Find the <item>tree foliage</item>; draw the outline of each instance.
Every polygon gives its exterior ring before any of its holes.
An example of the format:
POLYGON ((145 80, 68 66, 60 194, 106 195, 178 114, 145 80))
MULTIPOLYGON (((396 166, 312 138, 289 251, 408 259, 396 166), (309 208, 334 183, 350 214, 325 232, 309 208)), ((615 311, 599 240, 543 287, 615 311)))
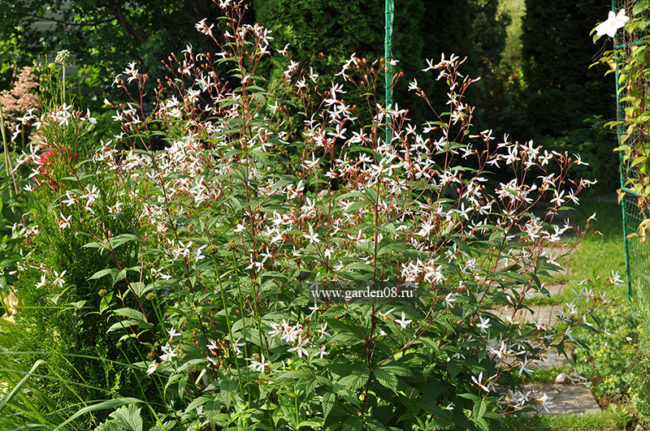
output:
MULTIPOLYGON (((370 58, 384 57, 384 0, 357 1, 333 0, 322 1, 318 0, 257 0, 254 4, 256 20, 273 31, 276 43, 280 45, 290 44, 294 56, 300 61, 302 66, 309 67, 324 75, 324 82, 329 83, 344 60, 353 53, 370 58)), ((415 77, 424 88, 434 88, 434 80, 419 72, 426 67, 425 59, 439 59, 443 53, 474 57, 471 36, 467 29, 473 27, 467 0, 461 0, 453 3, 439 0, 403 0, 396 3, 393 39, 393 57, 399 61, 396 70, 404 72, 405 76, 415 77)), ((408 93, 406 79, 397 85, 395 99, 398 104, 413 106, 417 99, 408 93)), ((411 115, 424 117, 424 107, 420 104, 411 115)), ((438 93, 439 99, 446 96, 441 86, 433 91, 438 93)), ((477 70, 471 63, 468 68, 470 74, 474 75, 477 70)))
POLYGON ((66 48, 76 56, 74 64, 78 67, 84 89, 93 93, 101 101, 99 95, 110 89, 115 74, 124 69, 127 63, 134 61, 155 77, 162 76, 163 69, 160 62, 170 51, 178 52, 188 44, 200 47, 206 42, 194 30, 191 24, 203 19, 214 20, 219 16, 219 10, 212 3, 199 0, 159 0, 115 1, 110 2, 94 0, 64 2, 60 0, 26 0, 19 2, 0 0, 0 6, 3 25, 0 34, 1 40, 18 40, 13 50, 22 52, 22 59, 14 53, 15 62, 22 63, 66 48), (33 24, 40 21, 52 22, 53 26, 37 28, 33 24), (182 22, 188 25, 177 25, 182 22))
POLYGON ((575 2, 568 2, 560 0, 526 0, 526 14, 524 18, 522 38, 524 62, 522 66, 528 95, 527 114, 539 133, 558 137, 568 130, 581 127, 583 120, 591 115, 603 115, 607 118, 613 117, 613 84, 608 77, 603 77, 603 69, 589 69, 594 52, 593 43, 589 35, 593 25, 607 15, 610 4, 599 0, 579 0, 575 2))

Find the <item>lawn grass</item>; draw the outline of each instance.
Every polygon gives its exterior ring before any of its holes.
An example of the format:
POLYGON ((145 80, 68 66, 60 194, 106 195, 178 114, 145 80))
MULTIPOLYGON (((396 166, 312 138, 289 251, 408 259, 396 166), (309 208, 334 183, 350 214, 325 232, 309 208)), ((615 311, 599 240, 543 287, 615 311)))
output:
POLYGON ((520 37, 522 30, 522 21, 525 14, 525 0, 500 0, 499 5, 498 13, 505 13, 509 15, 511 19, 511 22, 507 29, 507 34, 506 45, 502 54, 502 60, 509 63, 517 62, 520 60, 522 47, 520 37))
POLYGON ((569 367, 561 367, 559 368, 550 368, 538 369, 534 370, 531 374, 526 376, 522 381, 529 383, 536 384, 555 384, 556 379, 559 374, 564 373, 568 375, 572 375, 573 373, 569 367))
POLYGON ((625 431, 628 425, 633 419, 630 413, 626 410, 622 408, 613 408, 595 414, 583 415, 551 416, 534 415, 536 416, 523 416, 510 418, 504 424, 503 431, 620 431, 625 431))
MULTIPOLYGON (((549 297, 538 297, 527 299, 527 305, 538 305, 563 304, 571 301, 575 296, 574 291, 578 291, 582 288, 578 284, 587 279, 592 281, 592 286, 596 294, 605 293, 608 298, 619 297, 623 299, 627 297, 627 287, 614 287, 606 282, 606 278, 611 276, 613 272, 618 272, 621 278, 625 279, 625 259, 621 207, 614 203, 605 203, 592 200, 586 200, 577 208, 573 218, 578 225, 584 226, 587 219, 596 212, 596 220, 592 222, 592 227, 582 241, 578 242, 573 253, 560 261, 569 270, 567 275, 555 275, 551 277, 545 277, 543 280, 546 285, 557 284, 565 284, 566 288, 560 295, 549 297)), ((568 244, 576 241, 567 240, 568 244)))

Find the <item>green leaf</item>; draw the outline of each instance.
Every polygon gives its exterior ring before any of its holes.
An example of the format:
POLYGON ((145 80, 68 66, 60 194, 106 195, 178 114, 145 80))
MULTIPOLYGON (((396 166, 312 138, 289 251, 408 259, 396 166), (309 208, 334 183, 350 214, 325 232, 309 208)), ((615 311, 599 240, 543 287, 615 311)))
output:
POLYGON ((107 332, 110 332, 135 326, 146 329, 153 327, 153 324, 144 322, 145 321, 127 319, 116 323, 112 325, 108 328, 107 332))
POLYGON ((145 322, 147 320, 142 312, 134 309, 128 308, 122 308, 114 310, 114 314, 120 316, 129 318, 133 320, 145 322))
POLYGON ((395 363, 387 365, 380 367, 387 371, 395 375, 405 377, 412 377, 412 371, 407 367, 406 366, 395 363))
POLYGON ((349 416, 344 422, 341 429, 345 431, 361 431, 363 428, 363 424, 359 418, 355 416, 349 416))
POLYGON ((110 414, 110 416, 115 423, 121 425, 125 431, 143 431, 143 422, 141 416, 141 409, 134 404, 130 404, 127 406, 123 406, 110 414))
POLYGON ((368 378, 367 372, 358 372, 358 371, 343 377, 337 381, 337 383, 353 392, 359 389, 364 386, 368 378))
POLYGON ((89 280, 99 279, 107 275, 111 275, 113 279, 119 273, 119 269, 113 268, 107 268, 94 273, 90 278, 89 276, 89 280))
POLYGON ((123 234, 110 238, 109 242, 113 249, 117 248, 125 243, 138 241, 138 237, 136 235, 132 234, 123 234))
POLYGON ((84 415, 95 411, 106 410, 117 408, 126 405, 132 405, 138 404, 143 402, 135 398, 125 397, 123 398, 117 398, 104 401, 91 405, 79 410, 58 426, 52 431, 56 431, 61 429, 65 429, 65 426, 69 424, 78 418, 84 415))
POLYGON ((478 422, 482 419, 487 407, 487 405, 484 399, 479 399, 481 400, 475 401, 473 411, 473 420, 478 426, 478 422))
POLYGON ((105 295, 102 298, 100 302, 99 311, 100 315, 102 313, 109 307, 113 297, 113 292, 110 292, 105 295))
POLYGON ((210 397, 206 396, 201 396, 197 398, 195 398, 186 408, 184 413, 188 413, 205 404, 210 400, 210 397))
POLYGON ((388 389, 395 390, 398 384, 398 380, 396 376, 390 368, 379 367, 373 371, 373 374, 379 383, 388 389))
POLYGON ((323 412, 323 417, 325 420, 331 411, 335 403, 335 394, 334 394, 330 392, 326 392, 322 397, 321 406, 322 404, 323 412))
POLYGON ((34 364, 30 370, 21 380, 11 391, 11 392, 1 399, 0 400, 0 412, 2 412, 8 402, 12 400, 15 395, 19 392, 24 384, 30 379, 32 375, 40 365, 44 364, 46 362, 43 360, 37 360, 34 364))
POLYGON ((462 369, 462 365, 460 364, 456 361, 450 361, 447 365, 447 370, 449 374, 450 378, 454 378, 459 374, 462 369))

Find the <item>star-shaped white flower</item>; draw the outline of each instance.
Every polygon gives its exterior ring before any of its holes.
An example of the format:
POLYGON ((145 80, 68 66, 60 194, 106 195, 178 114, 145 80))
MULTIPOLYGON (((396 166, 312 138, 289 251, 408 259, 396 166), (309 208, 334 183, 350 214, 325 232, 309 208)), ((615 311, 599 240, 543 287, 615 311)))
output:
POLYGON ((168 362, 172 360, 172 358, 176 357, 178 356, 171 345, 163 345, 162 347, 162 351, 164 352, 160 357, 163 362, 168 362))
POLYGON ((395 323, 398 323, 400 325, 401 329, 405 329, 412 321, 413 320, 407 320, 404 312, 402 310, 401 319, 397 319, 396 318, 395 323))
POLYGON ((169 329, 166 330, 169 335, 170 338, 173 338, 177 336, 181 336, 182 334, 176 330, 176 329, 172 327, 173 328, 169 329))
POLYGON ((156 361, 154 361, 150 364, 149 364, 146 374, 149 375, 153 374, 156 370, 158 365, 156 361))
POLYGON ((487 329, 491 327, 490 320, 489 318, 485 318, 485 320, 483 317, 479 316, 480 320, 480 323, 476 326, 481 329, 481 332, 487 332, 487 329))
POLYGON ((302 339, 301 335, 300 337, 299 335, 297 343, 293 348, 288 349, 289 352, 296 352, 301 359, 303 355, 308 356, 308 352, 305 348, 308 342, 308 339, 302 340, 302 339))
POLYGON ((305 233, 303 234, 305 238, 307 238, 309 240, 310 244, 312 243, 316 243, 320 242, 319 237, 318 239, 319 234, 314 232, 313 227, 311 226, 309 226, 309 234, 305 233))
POLYGON ((625 10, 621 9, 616 15, 612 10, 609 13, 608 19, 596 27, 596 31, 598 36, 602 36, 606 34, 610 37, 614 37, 617 30, 623 27, 628 22, 630 18, 625 15, 625 10))

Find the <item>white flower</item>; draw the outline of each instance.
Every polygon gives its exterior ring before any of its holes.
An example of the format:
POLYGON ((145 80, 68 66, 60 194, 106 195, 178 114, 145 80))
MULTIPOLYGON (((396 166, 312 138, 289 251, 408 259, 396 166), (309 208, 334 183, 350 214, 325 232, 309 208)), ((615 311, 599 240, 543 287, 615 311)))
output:
POLYGON ((146 374, 149 375, 153 374, 156 370, 158 364, 154 360, 148 367, 146 374))
POLYGON ((474 376, 471 376, 471 380, 482 389, 487 392, 491 391, 490 390, 490 386, 492 385, 487 385, 483 384, 483 372, 481 371, 478 377, 478 378, 474 376))
POLYGON ((482 332, 486 332, 488 328, 492 327, 491 326, 489 317, 484 319, 483 317, 479 316, 480 320, 480 324, 477 325, 478 328, 480 328, 482 332))
POLYGON ((304 237, 308 239, 310 243, 317 243, 321 241, 318 238, 319 235, 313 231, 313 227, 311 226, 309 226, 309 234, 303 233, 304 237))
POLYGON ((618 272, 619 271, 612 271, 611 273, 611 277, 606 278, 608 281, 615 286, 620 287, 624 285, 624 281, 623 280, 618 272))
POLYGON ((524 362, 518 364, 518 365, 520 368, 519 372, 517 373, 520 375, 522 375, 522 373, 530 374, 534 373, 532 369, 527 367, 528 362, 527 358, 524 362))
POLYGON ((602 36, 606 34, 610 37, 614 37, 617 30, 623 27, 630 18, 625 15, 625 10, 621 9, 616 15, 613 11, 609 11, 609 15, 607 20, 596 27, 596 31, 598 36, 602 36))
POLYGON ((308 343, 308 339, 302 340, 302 336, 299 336, 298 339, 296 346, 287 350, 290 352, 296 352, 301 359, 303 355, 308 356, 307 350, 303 347, 308 343))
POLYGON ((176 330, 176 329, 172 327, 173 328, 169 329, 166 330, 170 337, 171 338, 175 337, 176 336, 181 336, 181 333, 176 330))
POLYGON ((240 343, 241 337, 239 337, 232 345, 233 349, 235 352, 235 354, 240 355, 241 353, 241 347, 245 347, 245 343, 240 343))
POLYGON ((171 345, 163 345, 162 348, 163 353, 160 357, 162 361, 166 362, 172 360, 172 358, 177 357, 177 353, 176 353, 171 345))
POLYGON ((328 353, 325 349, 325 345, 321 345, 319 349, 315 355, 322 359, 323 357, 324 356, 328 354, 328 353))
POLYGON ((319 307, 315 302, 314 305, 309 307, 310 312, 309 317, 311 317, 315 312, 319 310, 319 307))
POLYGON ((405 329, 412 321, 413 320, 406 320, 406 317, 404 312, 402 310, 401 319, 397 319, 396 318, 395 323, 398 323, 400 325, 401 329, 405 329))
POLYGON ((449 292, 445 298, 446 306, 450 308, 454 305, 453 304, 456 300, 455 296, 457 295, 453 292, 449 292))
POLYGON ((75 205, 74 204, 76 203, 76 199, 74 195, 69 192, 71 191, 66 191, 66 195, 67 199, 61 202, 67 206, 75 205))
POLYGON ((321 326, 320 330, 317 330, 317 332, 321 333, 322 337, 323 336, 331 337, 331 334, 328 333, 327 330, 328 323, 326 321, 323 325, 322 323, 321 326))
POLYGON ((60 274, 59 274, 55 271, 53 271, 55 275, 55 280, 54 278, 53 284, 59 286, 59 288, 63 288, 65 281, 64 283, 63 277, 65 274, 67 270, 65 270, 60 274))
POLYGON ((69 217, 62 216, 64 215, 60 213, 60 218, 59 225, 60 229, 63 229, 71 227, 70 226, 72 215, 67 216, 69 217))
POLYGON ((270 365, 270 363, 266 363, 265 360, 264 355, 261 355, 260 360, 254 360, 251 358, 247 358, 252 362, 249 366, 252 370, 260 372, 264 372, 266 367, 270 365))

